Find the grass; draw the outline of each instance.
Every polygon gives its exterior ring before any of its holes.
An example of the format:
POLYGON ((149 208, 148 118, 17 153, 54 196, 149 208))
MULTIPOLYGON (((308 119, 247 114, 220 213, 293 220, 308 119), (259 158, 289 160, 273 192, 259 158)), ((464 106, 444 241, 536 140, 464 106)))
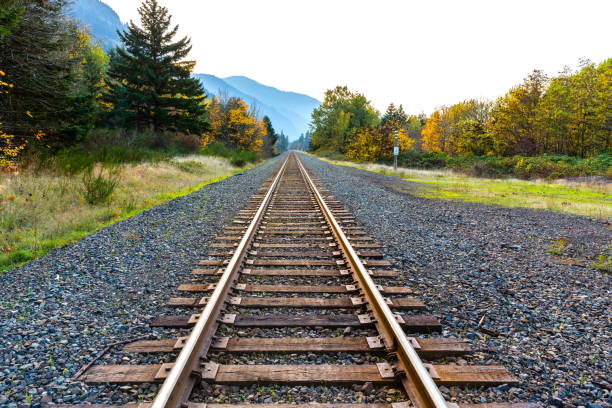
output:
POLYGON ((596 260, 593 264, 592 267, 602 272, 608 273, 612 273, 612 241, 608 247, 607 247, 603 253, 599 254, 596 260))
POLYGON ((561 180, 553 181, 506 179, 496 179, 472 177, 447 170, 420 170, 400 168, 395 172, 392 166, 366 163, 355 163, 343 161, 334 161, 322 159, 334 164, 353 167, 377 173, 395 176, 420 184, 412 192, 418 196, 429 198, 473 202, 510 207, 519 207, 550 210, 560 212, 600 218, 612 218, 612 183, 569 182, 561 180))
POLYGON ((0 271, 4 271, 43 255, 51 249, 67 245, 113 223, 133 216, 152 207, 197 190, 206 185, 223 179, 244 170, 231 165, 228 159, 224 158, 196 155, 191 155, 150 163, 124 164, 116 167, 119 183, 109 199, 101 205, 88 205, 83 196, 83 179, 80 174, 68 175, 54 172, 25 169, 13 174, 0 174, 0 271))

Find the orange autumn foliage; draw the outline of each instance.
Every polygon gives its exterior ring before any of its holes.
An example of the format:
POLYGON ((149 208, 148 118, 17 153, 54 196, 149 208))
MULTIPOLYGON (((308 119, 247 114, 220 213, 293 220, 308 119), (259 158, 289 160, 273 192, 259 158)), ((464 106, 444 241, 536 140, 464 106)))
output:
POLYGON ((214 141, 220 141, 232 148, 257 152, 260 152, 264 143, 263 140, 267 133, 265 126, 250 109, 248 105, 242 100, 238 98, 231 97, 226 102, 214 97, 209 106, 210 124, 210 131, 205 135, 204 139, 206 144, 214 141))

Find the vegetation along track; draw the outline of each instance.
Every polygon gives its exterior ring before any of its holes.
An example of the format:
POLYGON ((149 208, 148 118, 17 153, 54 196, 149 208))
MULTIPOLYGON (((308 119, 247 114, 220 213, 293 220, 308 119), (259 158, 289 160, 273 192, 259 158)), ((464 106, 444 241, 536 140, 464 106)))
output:
MULTIPOLYGON (((152 402, 135 401, 131 407, 245 408, 245 404, 236 405, 211 403, 207 400, 206 384, 231 386, 236 393, 249 384, 273 384, 340 386, 355 392, 382 386, 397 386, 397 394, 365 404, 358 395, 326 405, 358 408, 445 407, 458 403, 446 401, 438 389, 439 385, 471 385, 482 386, 517 383, 516 379, 504 367, 436 364, 436 360, 470 353, 469 343, 461 339, 427 336, 440 330, 440 321, 424 312, 425 306, 407 286, 390 286, 398 272, 379 250, 380 246, 368 237, 352 216, 310 176, 296 154, 289 154, 273 177, 265 183, 238 217, 212 245, 210 256, 193 271, 194 281, 181 285, 178 290, 200 296, 171 298, 168 305, 184 310, 195 310, 195 314, 165 315, 154 320, 152 326, 191 329, 185 337, 136 341, 123 347, 125 353, 146 353, 164 361, 160 355, 179 354, 173 362, 153 364, 92 365, 83 370, 77 379, 86 383, 162 383, 152 402), (272 364, 255 364, 241 357, 252 354, 271 356, 272 364), (294 328, 304 328, 300 336, 291 335, 294 328), (427 335, 422 337, 408 337, 407 332, 427 335), (338 354, 354 358, 333 359, 338 354)), ((487 407, 523 408, 531 404, 482 404, 487 407)), ((310 396, 302 397, 304 404, 321 402, 314 391, 310 396)), ((274 403, 276 396, 270 387, 271 396, 265 402, 274 403)), ((263 408, 266 404, 251 404, 247 406, 263 408)), ((458 402, 460 407, 477 406, 458 402)))

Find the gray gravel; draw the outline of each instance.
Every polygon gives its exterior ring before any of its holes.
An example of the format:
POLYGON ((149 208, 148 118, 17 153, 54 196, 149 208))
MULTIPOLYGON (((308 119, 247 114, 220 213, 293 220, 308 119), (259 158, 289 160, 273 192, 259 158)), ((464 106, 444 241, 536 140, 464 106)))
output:
POLYGON ((609 353, 610 349, 610 276, 590 268, 591 261, 611 243, 610 225, 602 221, 545 211, 510 208, 418 198, 411 194, 416 185, 399 179, 350 168, 331 165, 306 155, 301 155, 306 165, 355 216, 378 241, 386 246, 383 251, 404 268, 401 279, 420 292, 420 297, 443 322, 444 334, 469 338, 480 351, 454 363, 487 364, 500 363, 507 366, 522 382, 516 387, 503 386, 486 390, 441 387, 447 398, 467 402, 533 401, 552 406, 599 408, 610 405, 609 353), (552 241, 562 237, 570 241, 559 257, 548 253, 552 241))
MULTIPOLYGON (((176 287, 189 279, 192 266, 206 254, 208 244, 247 202, 274 169, 279 161, 273 160, 244 173, 207 186, 199 191, 144 212, 139 215, 102 230, 68 247, 54 250, 46 256, 0 275, 0 407, 40 406, 42 402, 68 403, 85 402, 122 402, 140 395, 146 398, 154 392, 156 385, 126 386, 114 393, 105 387, 87 387, 69 380, 79 369, 109 344, 137 337, 165 337, 178 335, 173 330, 149 328, 148 323, 161 312, 169 295, 176 295, 176 287)), ((112 352, 99 362, 105 364, 117 363, 117 357, 112 352)))

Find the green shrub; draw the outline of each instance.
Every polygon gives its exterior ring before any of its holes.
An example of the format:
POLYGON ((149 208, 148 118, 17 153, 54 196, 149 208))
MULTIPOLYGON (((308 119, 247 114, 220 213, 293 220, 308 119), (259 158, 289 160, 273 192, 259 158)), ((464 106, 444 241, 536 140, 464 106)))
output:
POLYGON ((83 187, 81 192, 82 196, 87 203, 91 205, 97 205, 108 201, 114 192, 119 183, 118 172, 116 169, 102 167, 92 166, 83 173, 82 181, 83 187))
POLYGON ((25 262, 32 260, 34 256, 30 251, 24 250, 17 250, 19 251, 12 252, 9 256, 9 262, 12 264, 17 264, 25 262))
MULTIPOLYGON (((403 167, 419 168, 424 169, 443 168, 447 167, 450 156, 441 152, 425 152, 403 151, 398 157, 398 163, 403 167)), ((387 162, 391 163, 392 159, 387 162)))
POLYGON ((184 134, 180 133, 173 136, 171 140, 172 146, 180 152, 190 153, 197 152, 201 147, 201 137, 197 135, 191 134, 184 134))
POLYGON ((224 142, 216 141, 208 144, 205 148, 201 150, 201 154, 209 156, 215 156, 229 158, 231 157, 233 152, 226 147, 223 143, 224 142))
POLYGON ((231 164, 237 167, 244 167, 247 163, 251 162, 251 163, 256 161, 257 157, 255 153, 250 151, 242 151, 240 150, 233 153, 230 159, 231 164))
POLYGON ((203 173, 206 171, 206 167, 204 164, 197 161, 189 160, 191 161, 175 161, 171 163, 180 170, 189 173, 195 174, 199 173, 203 173))

